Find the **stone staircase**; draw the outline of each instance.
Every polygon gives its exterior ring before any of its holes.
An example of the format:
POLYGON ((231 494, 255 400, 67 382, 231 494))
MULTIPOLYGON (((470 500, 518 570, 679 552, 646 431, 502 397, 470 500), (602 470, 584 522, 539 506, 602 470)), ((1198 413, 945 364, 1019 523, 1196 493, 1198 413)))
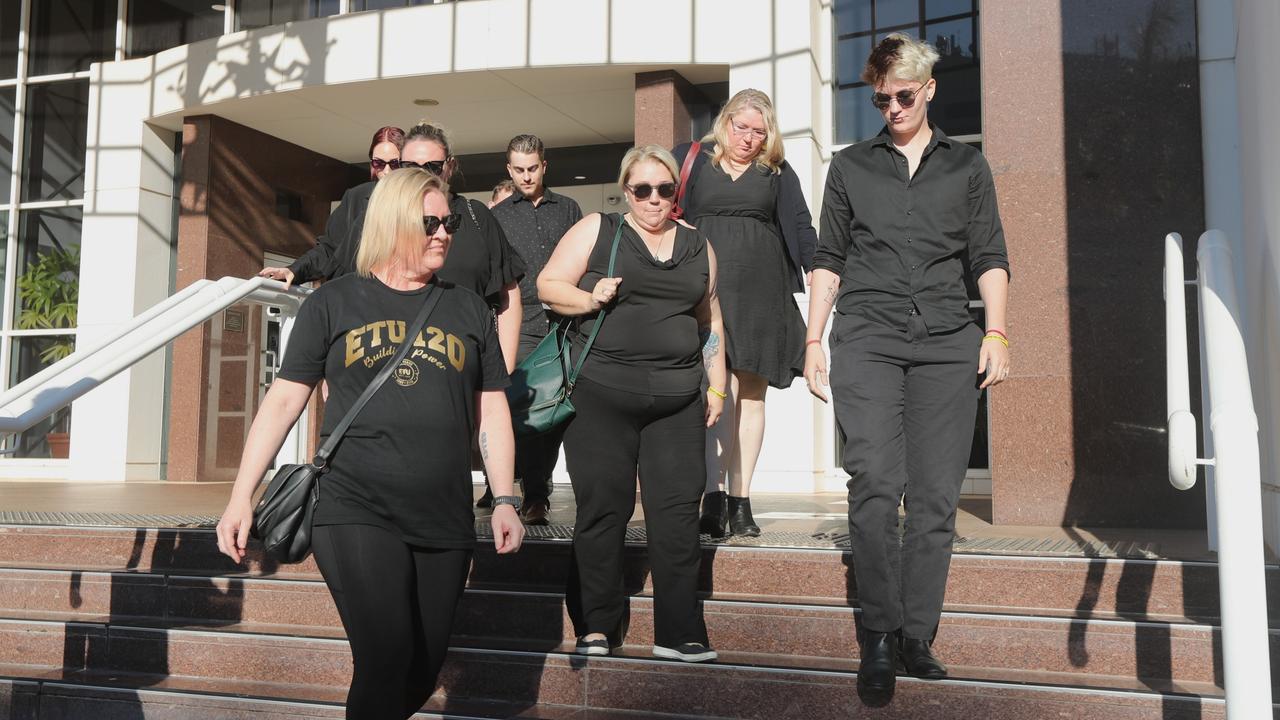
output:
MULTIPOLYGON (((1223 717, 1216 566, 1208 562, 956 555, 936 649, 953 670, 951 680, 930 683, 902 677, 891 703, 866 706, 856 693, 855 591, 845 554, 835 551, 707 546, 703 555, 707 627, 721 658, 716 664, 693 666, 650 658, 652 604, 644 549, 629 548, 626 573, 632 593, 629 644, 613 658, 575 657, 562 594, 568 559, 568 543, 534 540, 515 557, 499 557, 480 546, 438 693, 420 717, 608 720, 614 718, 932 718, 1179 719, 1223 717)), ((0 526, 0 719, 141 718, 339 718, 351 662, 337 615, 313 563, 278 567, 254 553, 242 568, 219 556, 210 530, 0 526)), ((1280 570, 1270 568, 1269 588, 1280 588, 1280 570)))

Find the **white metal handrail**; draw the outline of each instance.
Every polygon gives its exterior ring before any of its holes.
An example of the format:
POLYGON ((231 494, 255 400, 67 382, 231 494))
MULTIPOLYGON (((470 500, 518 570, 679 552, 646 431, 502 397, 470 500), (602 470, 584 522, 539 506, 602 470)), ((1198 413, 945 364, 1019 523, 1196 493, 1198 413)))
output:
POLYGON ((80 349, 0 396, 0 432, 14 433, 24 431, 198 325, 234 304, 245 302, 281 306, 291 316, 310 291, 304 288, 287 288, 281 282, 261 277, 248 279, 225 277, 217 281, 202 280, 147 310, 105 339, 85 349, 80 349))
POLYGON ((1215 458, 1204 460, 1196 459, 1194 417, 1190 415, 1187 381, 1187 351, 1181 238, 1175 234, 1167 235, 1165 280, 1168 336, 1169 452, 1170 481, 1182 490, 1194 485, 1196 463, 1214 466, 1224 679, 1228 720, 1271 717, 1272 711, 1268 623, 1264 566, 1258 423, 1254 410, 1245 345, 1241 330, 1231 249, 1224 233, 1211 229, 1200 236, 1197 251, 1199 303, 1204 337, 1203 361, 1207 378, 1209 425, 1215 458))

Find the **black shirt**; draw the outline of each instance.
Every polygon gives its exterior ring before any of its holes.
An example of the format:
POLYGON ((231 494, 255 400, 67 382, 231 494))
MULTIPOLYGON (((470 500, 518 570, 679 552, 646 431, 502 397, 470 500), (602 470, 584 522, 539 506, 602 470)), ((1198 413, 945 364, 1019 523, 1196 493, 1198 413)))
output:
MULTIPOLYGON (((501 227, 482 203, 450 194, 450 212, 463 215, 462 225, 454 235, 445 266, 439 273, 440 279, 468 288, 486 299, 493 308, 499 306, 501 288, 520 278, 524 272, 524 263, 511 248, 501 227)), ((299 284, 319 279, 328 280, 355 272, 355 263, 366 211, 377 181, 369 181, 346 191, 338 208, 333 211, 327 223, 325 234, 318 239, 316 245, 289 266, 295 275, 294 283, 299 284)))
MULTIPOLYGON (((468 290, 439 281, 433 286, 443 295, 409 356, 369 401, 344 436, 319 484, 320 495, 315 524, 369 524, 389 529, 413 545, 444 548, 471 548, 475 541, 471 495, 471 440, 476 429, 475 391, 504 388, 509 382, 489 309, 480 297, 468 290)), ((326 438, 386 361, 391 359, 426 298, 427 289, 397 292, 374 278, 350 274, 324 284, 302 303, 278 377, 311 385, 326 378, 330 387, 320 436, 326 438)))
POLYGON ((521 331, 523 335, 542 337, 548 332, 548 321, 537 292, 537 277, 547 263, 559 241, 567 231, 583 217, 580 207, 572 198, 560 195, 547 188, 543 191, 542 201, 536 205, 517 191, 492 209, 492 213, 504 230, 507 240, 524 262, 526 271, 520 282, 523 315, 521 331))
MULTIPOLYGON (((617 298, 606 308, 607 314, 580 374, 595 382, 620 390, 651 395, 676 396, 699 392, 703 374, 700 337, 696 309, 706 296, 709 280, 709 262, 705 235, 678 224, 670 260, 656 261, 638 234, 616 214, 601 214, 601 227, 588 261, 588 268, 577 287, 590 292, 600 279, 607 276, 613 237, 620 221, 623 228, 613 277, 622 277, 617 298)), ((575 340, 572 357, 575 364, 598 317, 598 313, 585 316, 575 340)))
POLYGON ((991 172, 980 151, 951 139, 936 127, 914 176, 909 176, 907 158, 893 146, 888 132, 840 151, 831 159, 821 212, 821 234, 813 266, 835 272, 841 279, 837 310, 843 314, 856 315, 893 328, 905 329, 910 315, 919 313, 931 333, 950 331, 971 322, 964 276, 967 271, 975 280, 991 268, 1010 269, 991 172))

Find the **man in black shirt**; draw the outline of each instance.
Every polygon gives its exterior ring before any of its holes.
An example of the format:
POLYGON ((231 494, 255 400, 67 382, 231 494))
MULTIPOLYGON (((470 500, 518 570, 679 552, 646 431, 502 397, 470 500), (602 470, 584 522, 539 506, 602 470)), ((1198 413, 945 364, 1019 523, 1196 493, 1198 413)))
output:
POLYGON ((830 339, 836 419, 845 438, 842 464, 850 476, 848 505, 852 553, 862 617, 861 688, 874 692, 892 691, 898 657, 910 674, 931 680, 946 677, 946 669, 930 650, 940 616, 953 539, 956 508, 966 471, 980 389, 1002 382, 1009 374, 1008 336, 1005 327, 1009 267, 991 173, 981 154, 927 123, 927 108, 937 88, 930 72, 939 55, 929 44, 895 33, 882 40, 868 59, 862 78, 874 88, 873 102, 885 117, 886 129, 876 137, 836 153, 830 165, 821 213, 821 235, 813 266, 805 372, 810 391, 825 402, 826 360, 820 341, 833 305, 837 316, 830 339), (986 309, 986 333, 981 332, 968 312, 965 273, 975 279, 986 309), (904 536, 897 535, 899 502, 908 509, 904 536))
MULTIPOLYGON (((546 160, 542 141, 534 135, 524 134, 511 139, 507 152, 507 168, 517 192, 493 207, 492 212, 502 227, 511 245, 524 261, 527 270, 520 282, 523 310, 518 359, 524 359, 548 333, 549 319, 538 297, 536 280, 563 235, 583 217, 580 207, 573 199, 555 193, 545 186, 546 160)), ((551 476, 558 458, 561 439, 559 431, 519 440, 516 455, 517 473, 524 491, 523 518, 528 525, 546 524, 552 487, 551 476)))

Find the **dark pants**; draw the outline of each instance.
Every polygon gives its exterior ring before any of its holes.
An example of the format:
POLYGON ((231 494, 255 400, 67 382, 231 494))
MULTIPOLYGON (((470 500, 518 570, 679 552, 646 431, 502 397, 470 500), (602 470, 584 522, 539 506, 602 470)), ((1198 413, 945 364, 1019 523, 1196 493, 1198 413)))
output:
POLYGON ((315 559, 337 607, 350 644, 353 660, 353 674, 346 705, 346 717, 364 720, 401 719, 412 716, 431 696, 446 655, 455 610, 464 587, 471 558, 471 550, 417 548, 405 544, 395 533, 370 525, 330 525, 314 527, 313 544, 315 559))
POLYGON ((837 421, 844 436, 843 467, 850 474, 848 508, 854 570, 864 629, 880 632, 901 631, 908 638, 930 640, 935 634, 941 612, 953 541, 956 509, 971 447, 979 391, 976 372, 981 333, 973 323, 953 332, 929 335, 919 316, 911 316, 906 333, 852 316, 838 315, 831 339, 832 366, 830 376, 837 421), (905 531, 898 535, 898 509, 901 501, 906 509, 905 531))
POLYGON ((627 602, 624 584, 624 543, 626 528, 634 510, 638 467, 654 590, 654 632, 656 645, 668 647, 708 641, 703 616, 696 594, 701 554, 698 535, 698 509, 705 482, 704 455, 705 441, 704 404, 700 393, 676 397, 643 395, 604 387, 583 378, 576 387, 572 399, 577 411, 565 434, 566 460, 578 504, 567 603, 577 636, 604 632, 614 644, 620 643, 627 627, 627 602))
MULTIPOLYGON (((562 427, 537 436, 516 438, 515 468, 516 476, 520 481, 524 499, 526 503, 532 500, 548 501, 553 489, 552 476, 558 459, 564 431, 562 427)), ((518 354, 518 362, 528 356, 542 339, 540 336, 521 333, 518 354)))

